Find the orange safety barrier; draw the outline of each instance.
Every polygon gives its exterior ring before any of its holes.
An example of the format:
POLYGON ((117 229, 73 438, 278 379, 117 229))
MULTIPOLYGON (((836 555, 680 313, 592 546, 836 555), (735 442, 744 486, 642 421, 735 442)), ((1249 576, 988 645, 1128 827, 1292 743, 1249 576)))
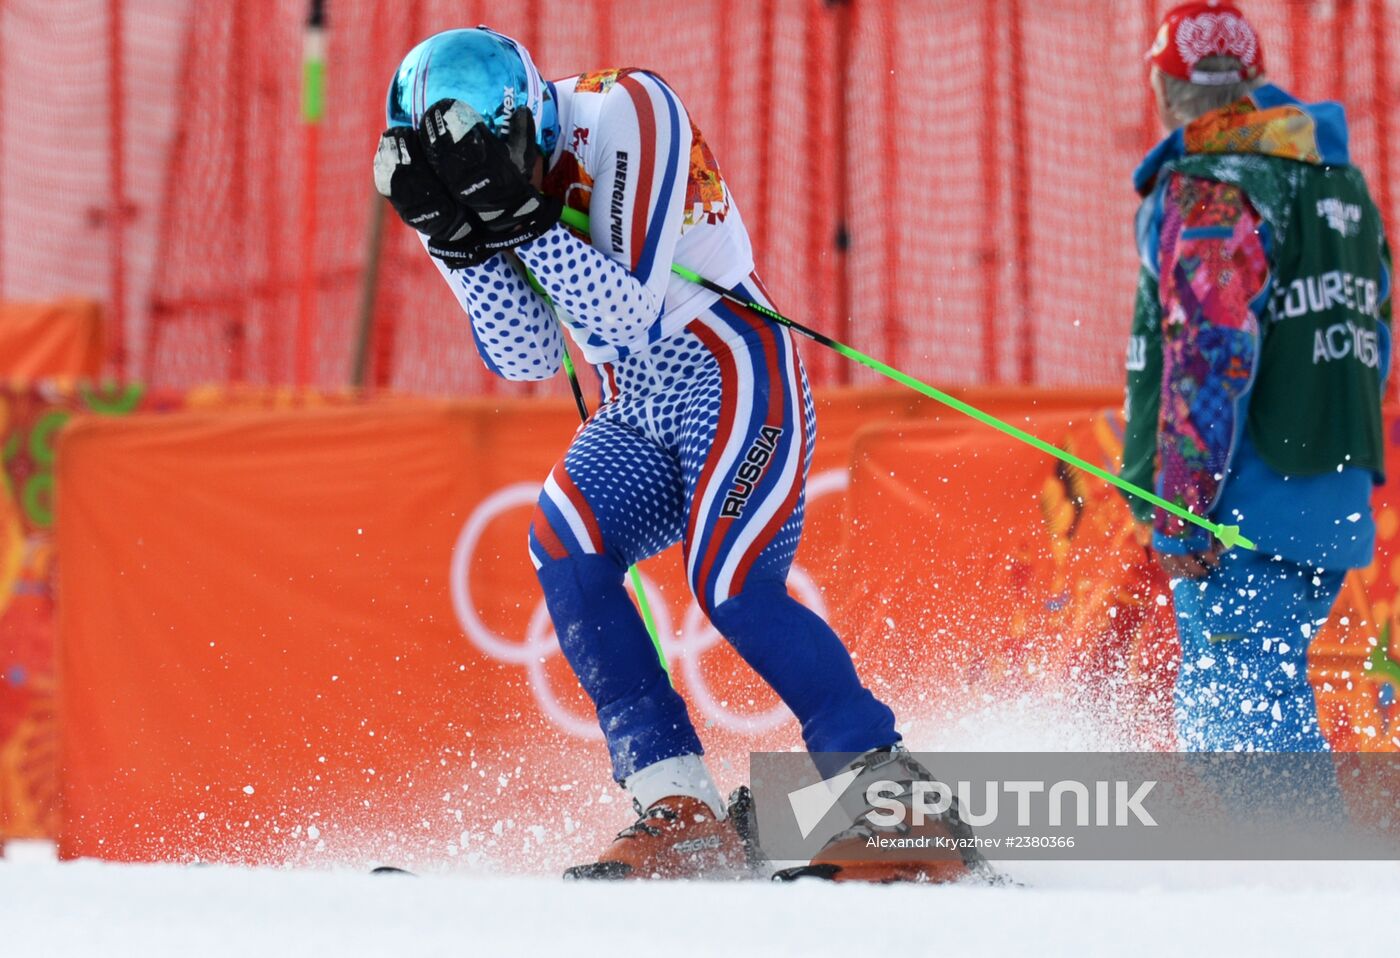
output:
MULTIPOLYGON (((56 826, 54 709, 50 527, 52 523, 52 439, 68 415, 26 386, 0 387, 0 430, 6 481, 0 494, 0 846, 5 837, 40 837, 53 834, 56 826)), ((58 302, 0 303, 0 381, 16 385, 54 377, 70 380, 96 376, 101 366, 103 343, 101 310, 96 302, 69 298, 58 302)))
POLYGON ((54 662, 56 622, 54 522, 54 440, 63 426, 75 413, 108 417, 201 408, 298 408, 350 401, 353 396, 302 394, 287 390, 230 390, 212 387, 187 392, 151 391, 138 386, 100 387, 72 384, 73 367, 66 382, 0 385, 0 446, 3 450, 4 483, 0 485, 0 838, 54 838, 58 828, 57 687, 54 662))
MULTIPOLYGON (((358 401, 349 394, 316 394, 284 389, 205 387, 187 392, 147 390, 137 386, 99 389, 52 384, 0 388, 1 431, 8 495, 0 499, 1 557, 0 574, 0 839, 54 837, 58 830, 56 713, 53 511, 53 438, 75 412, 110 416, 198 409, 299 409, 358 401)), ((936 415, 928 402, 901 391, 883 390, 830 399, 823 403, 823 437, 817 461, 818 471, 841 468, 850 435, 864 422, 892 417, 936 415)), ((839 496, 810 511, 808 544, 816 566, 834 563, 841 540, 840 509, 829 507, 839 496)), ((572 406, 546 405, 538 417, 562 438, 572 429, 572 406)), ((1000 408, 1026 402, 1023 393, 987 391, 978 400, 1000 408)), ((554 451, 544 448, 537 464, 519 470, 523 478, 538 479, 554 451)), ((815 486, 829 491, 839 473, 829 472, 815 486)), ((1042 401, 1051 404, 1075 401, 1051 394, 1042 401)), ((525 431, 535 434, 528 417, 525 431)))
MULTIPOLYGON (((471 822, 522 821, 521 809, 502 798, 495 771, 483 786, 473 768, 502 769, 515 788, 605 783, 603 750, 572 747, 599 734, 554 645, 523 544, 538 485, 576 427, 568 402, 385 402, 296 413, 214 412, 78 422, 65 432, 59 462, 63 611, 63 854, 129 858, 205 856, 250 861, 296 861, 298 854, 347 854, 394 833, 440 851, 458 814, 471 822), (420 836, 381 823, 431 822, 420 836)), ((701 619, 673 554, 644 564, 676 674, 713 746, 737 760, 757 741, 776 746, 797 740, 790 720, 701 619)), ((840 506, 850 439, 866 423, 934 414, 927 400, 889 390, 826 397, 811 490, 810 531, 793 582, 809 603, 828 607, 845 592, 835 561, 845 535, 840 506)), ((1004 412, 1029 400, 1010 391, 975 397, 1004 412)), ((1046 396, 1047 406, 1084 405, 1084 397, 1046 396)), ((519 836, 486 836, 501 849, 519 836)))
POLYGON ((16 302, 0 303, 0 380, 15 382, 30 382, 48 378, 96 378, 104 359, 101 307, 95 302, 76 298, 51 302, 16 302))
MULTIPOLYGON (((919 682, 905 684, 907 707, 936 695, 946 712, 1035 691, 1065 698, 1079 714, 1090 713, 1102 736, 1125 747, 1174 747, 1170 700, 1177 659, 1174 617, 1166 578, 1144 548, 1146 532, 1137 528, 1122 497, 1112 488, 1004 436, 938 424, 906 423, 872 428, 858 437, 851 461, 845 520, 861 537, 843 552, 847 580, 857 589, 838 621, 852 645, 866 650, 866 666, 893 672, 913 645, 921 648, 919 682)), ((1395 699, 1400 687, 1400 645, 1395 642, 1394 620, 1400 576, 1400 512, 1393 484, 1377 492, 1378 548, 1373 565, 1349 575, 1331 621, 1313 642, 1309 666, 1324 729, 1334 748, 1341 751, 1400 751, 1395 699)), ((1062 414, 1037 414, 1026 428, 1110 470, 1121 463, 1121 415, 1098 411, 1066 421, 1062 414)), ((1400 468, 1400 409, 1386 411, 1388 469, 1400 468)))
MULTIPOLYGON (((558 654, 523 545, 538 485, 574 430, 569 403, 380 401, 295 411, 211 410, 74 422, 60 438, 57 484, 61 565, 61 855, 129 859, 212 859, 259 863, 467 858, 532 869, 557 867, 591 853, 625 816, 589 708, 558 654)), ((1114 492, 905 394, 884 391, 824 396, 809 528, 791 583, 796 594, 831 615, 850 643, 868 682, 913 717, 1004 705, 1033 692, 1106 707, 1126 743, 1166 745, 1172 647, 1170 606, 1114 492)), ((793 721, 706 624, 688 595, 674 551, 643 564, 678 687, 687 697, 724 787, 746 778, 746 751, 796 744, 793 721)), ((1374 633, 1358 610, 1342 631, 1319 638, 1327 715, 1362 748, 1394 747, 1384 684, 1400 655, 1366 639, 1374 633)), ((1111 462, 1117 441, 1105 394, 1003 394, 968 397, 1099 462, 1111 462)), ((1387 622, 1394 604, 1396 508, 1387 497, 1381 504, 1382 559, 1358 581, 1374 621, 1387 622)))
POLYGON ((121 414, 139 407, 146 398, 141 390, 80 389, 47 384, 0 386, 0 444, 3 448, 4 483, 0 488, 0 839, 52 837, 57 829, 57 744, 54 728, 57 708, 54 657, 54 593, 53 506, 54 442, 58 432, 75 411, 121 414))
MULTIPOLYGON (((1131 747, 1173 747, 1169 692, 1175 629, 1166 581, 1143 547, 1127 509, 1116 490, 1010 438, 959 424, 912 423, 874 427, 858 437, 852 457, 846 519, 861 536, 843 555, 846 577, 857 590, 839 622, 852 644, 867 649, 866 667, 891 672, 917 648, 917 681, 904 683, 906 711, 931 697, 945 714, 1034 693, 1068 696, 1074 711, 1092 713, 1105 739, 1131 747)), ((1022 427, 1112 470, 1122 450, 1110 416, 1086 408, 1068 420, 1062 412, 1031 416, 1022 427)))

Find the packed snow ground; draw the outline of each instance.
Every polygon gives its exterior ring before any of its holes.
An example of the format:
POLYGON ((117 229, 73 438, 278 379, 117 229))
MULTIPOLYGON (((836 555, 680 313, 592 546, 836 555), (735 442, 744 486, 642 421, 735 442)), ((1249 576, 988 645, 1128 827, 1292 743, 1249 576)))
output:
MULTIPOLYGON (((1022 887, 836 886, 810 881, 785 886, 765 882, 577 884, 548 877, 513 877, 480 870, 517 871, 521 862, 495 862, 411 878, 369 875, 362 869, 257 870, 218 866, 122 865, 85 861, 58 864, 47 846, 12 845, 0 863, 0 957, 13 958, 216 956, 431 956, 442 955, 683 956, 1046 955, 1394 955, 1398 944, 1394 915, 1400 896, 1400 862, 1013 862, 998 866, 1022 887)), ((1131 747, 1106 729, 1114 723, 1081 707, 1023 700, 989 703, 985 710, 906 722, 907 740, 918 749, 1092 751, 1131 747)))
POLYGON ((649 883, 579 884, 550 879, 448 875, 407 878, 350 872, 254 870, 225 867, 138 866, 83 862, 61 864, 24 853, 0 864, 0 951, 13 958, 213 956, 554 955, 989 955, 1180 954, 1361 955, 1395 954, 1394 906, 1400 899, 1400 863, 1146 863, 1019 866, 1012 870, 1028 887, 833 886, 822 883, 649 883))

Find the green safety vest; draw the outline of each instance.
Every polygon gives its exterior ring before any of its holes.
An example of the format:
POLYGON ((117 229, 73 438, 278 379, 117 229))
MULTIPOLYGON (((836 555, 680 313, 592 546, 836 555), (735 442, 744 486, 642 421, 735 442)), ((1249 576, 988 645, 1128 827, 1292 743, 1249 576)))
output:
MULTIPOLYGON (((1161 179, 1173 171, 1239 186, 1270 230, 1271 298, 1261 318, 1261 336, 1254 382, 1248 397, 1247 429, 1264 462, 1282 474, 1317 475, 1345 466, 1366 468, 1383 477, 1384 455, 1381 418, 1381 373, 1389 343, 1389 258, 1378 211, 1358 170, 1352 166, 1323 166, 1259 154, 1200 154, 1178 159, 1162 166, 1161 179)), ((1144 268, 1140 277, 1128 366, 1128 423, 1124 448, 1124 477, 1152 489, 1162 375, 1161 312, 1157 278, 1144 268)), ((1151 516, 1151 505, 1132 499, 1133 510, 1140 520, 1151 516)))

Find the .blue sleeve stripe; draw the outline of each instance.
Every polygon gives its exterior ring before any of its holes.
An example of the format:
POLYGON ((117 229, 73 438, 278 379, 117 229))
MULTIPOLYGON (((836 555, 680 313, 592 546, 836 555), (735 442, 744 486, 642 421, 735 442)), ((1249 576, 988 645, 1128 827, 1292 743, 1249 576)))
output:
MULTIPOLYGON (((488 371, 501 378, 507 378, 494 361, 478 333, 470 310, 468 310, 468 323, 476 349, 488 371)), ((466 289, 466 282, 459 275, 455 280, 466 289)))
MULTIPOLYGON (((1275 287, 1273 271, 1270 265, 1261 290, 1250 300, 1249 307, 1260 322, 1260 337, 1256 342, 1256 354, 1262 339, 1263 323, 1266 311, 1274 295, 1275 287)), ((1273 245, 1273 236, 1268 222, 1261 219, 1258 229, 1258 235, 1267 261, 1272 265, 1273 245)))
POLYGON ((1234 228, 1229 226, 1209 226, 1207 227, 1199 227, 1185 228, 1181 231, 1180 238, 1184 240, 1209 239, 1230 239, 1234 234, 1234 228))
POLYGON ((1159 253, 1160 249, 1160 230, 1163 212, 1162 206, 1165 183, 1160 183, 1150 196, 1145 200, 1139 210, 1136 224, 1138 249, 1140 262, 1154 278, 1160 279, 1159 253))
MULTIPOLYGON (((665 84, 648 76, 661 91, 666 102, 671 126, 670 147, 658 203, 653 210, 642 255, 638 263, 637 275, 645 282, 650 276, 655 263, 656 250, 664 227, 676 180, 678 164, 680 119, 677 104, 671 92, 665 84)), ((639 189, 648 189, 648 201, 650 184, 639 184, 639 189)), ((643 144, 643 149, 649 148, 647 144, 643 144)))
POLYGON ((493 360, 490 354, 479 336, 474 324, 469 321, 468 325, 470 326, 474 343, 480 356, 488 371, 502 378, 506 378, 493 360))

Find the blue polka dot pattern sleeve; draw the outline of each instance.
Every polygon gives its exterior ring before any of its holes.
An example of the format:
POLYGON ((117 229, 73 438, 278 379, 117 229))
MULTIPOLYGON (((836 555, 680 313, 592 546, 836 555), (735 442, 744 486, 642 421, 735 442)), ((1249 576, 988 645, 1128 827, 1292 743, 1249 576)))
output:
POLYGON ((512 381, 535 381, 547 379, 559 369, 563 350, 562 333, 548 305, 528 284, 519 266, 509 254, 501 253, 477 267, 453 270, 433 259, 468 315, 475 342, 485 364, 495 374, 512 381))
POLYGON ((663 301, 619 263, 577 238, 564 227, 557 225, 539 239, 517 248, 517 253, 561 311, 560 317, 580 334, 575 337, 594 346, 630 344, 643 337, 661 316, 663 301))

